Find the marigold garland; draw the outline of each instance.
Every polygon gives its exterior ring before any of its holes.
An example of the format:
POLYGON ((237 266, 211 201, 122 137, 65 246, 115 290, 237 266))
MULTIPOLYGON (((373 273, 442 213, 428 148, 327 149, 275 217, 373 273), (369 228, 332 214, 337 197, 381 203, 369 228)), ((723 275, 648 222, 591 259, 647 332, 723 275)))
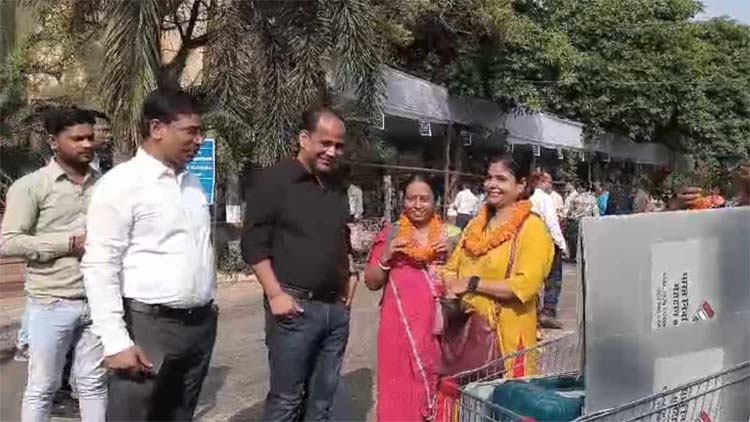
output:
POLYGON ((490 217, 489 212, 486 206, 482 207, 478 215, 469 224, 465 231, 462 247, 470 256, 477 257, 482 256, 512 238, 529 215, 531 210, 531 204, 528 200, 520 201, 513 205, 513 210, 508 220, 497 226, 486 230, 487 225, 490 217))
POLYGON ((417 229, 412 223, 406 215, 402 215, 399 220, 399 227, 398 238, 404 239, 408 242, 406 247, 401 252, 410 259, 418 263, 429 263, 438 257, 433 248, 434 244, 440 241, 442 234, 443 224, 437 216, 433 216, 428 224, 428 232, 426 245, 422 245, 417 239, 417 229))

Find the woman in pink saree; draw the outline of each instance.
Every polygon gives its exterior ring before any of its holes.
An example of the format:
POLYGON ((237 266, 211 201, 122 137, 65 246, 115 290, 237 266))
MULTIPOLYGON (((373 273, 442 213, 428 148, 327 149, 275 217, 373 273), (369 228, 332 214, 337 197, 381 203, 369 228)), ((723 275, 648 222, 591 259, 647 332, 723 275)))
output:
POLYGON ((439 299, 443 291, 436 268, 449 251, 449 243, 460 234, 457 228, 445 225, 434 214, 434 194, 428 182, 420 176, 414 176, 407 181, 404 196, 404 212, 400 220, 383 229, 376 238, 365 273, 365 282, 371 290, 385 289, 382 299, 378 334, 377 401, 376 417, 378 421, 423 421, 432 415, 440 362, 440 348, 438 340, 442 327, 439 299))

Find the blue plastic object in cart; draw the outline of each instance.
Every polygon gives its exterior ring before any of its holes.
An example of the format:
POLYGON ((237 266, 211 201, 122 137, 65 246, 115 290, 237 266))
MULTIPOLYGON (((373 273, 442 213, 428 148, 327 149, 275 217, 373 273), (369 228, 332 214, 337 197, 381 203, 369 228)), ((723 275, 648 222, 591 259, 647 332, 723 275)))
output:
MULTIPOLYGON (((552 377, 547 378, 528 380, 510 380, 496 386, 492 396, 492 402, 496 405, 528 419, 543 422, 555 422, 572 421, 581 416, 584 402, 584 392, 583 379, 579 377, 552 377)), ((497 415, 493 415, 493 420, 498 420, 497 415)))

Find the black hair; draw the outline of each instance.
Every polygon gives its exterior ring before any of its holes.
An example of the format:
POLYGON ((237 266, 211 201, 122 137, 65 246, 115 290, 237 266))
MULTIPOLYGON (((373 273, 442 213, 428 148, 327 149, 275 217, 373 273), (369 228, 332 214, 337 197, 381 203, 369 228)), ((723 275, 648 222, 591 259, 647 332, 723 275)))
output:
POLYGON ((545 180, 546 176, 545 172, 541 171, 536 171, 531 174, 531 175, 528 181, 527 181, 530 188, 531 189, 535 189, 545 180))
POLYGON ((488 163, 488 168, 493 164, 500 163, 514 176, 517 182, 521 182, 521 179, 526 179, 527 185, 530 178, 530 163, 523 157, 516 158, 512 153, 506 153, 504 154, 491 157, 488 163))
POLYGON ((141 133, 144 138, 148 137, 150 133, 150 122, 153 120, 158 120, 164 123, 169 123, 177 119, 178 115, 188 115, 201 113, 197 100, 191 95, 183 91, 170 89, 156 89, 149 94, 144 101, 141 117, 141 133))
POLYGON ((44 111, 43 115, 44 125, 46 130, 50 135, 55 136, 69 127, 81 124, 89 124, 93 125, 95 122, 94 116, 87 110, 80 109, 75 107, 54 107, 44 111))
POLYGON ((338 112, 329 106, 319 105, 310 108, 303 112, 301 118, 301 130, 305 130, 312 133, 317 127, 319 121, 322 116, 327 115, 335 117, 343 122, 344 120, 338 112))
POLYGON ((406 193, 406 189, 412 184, 416 182, 421 182, 427 184, 432 192, 433 198, 435 195, 435 188, 433 184, 433 180, 428 176, 417 173, 409 175, 402 185, 404 194, 406 193))
MULTIPOLYGON (((529 199, 532 189, 530 186, 531 161, 528 157, 521 155, 515 157, 512 153, 508 152, 501 155, 498 155, 491 157, 488 163, 488 169, 493 164, 500 163, 513 175, 517 183, 524 179, 525 179, 526 185, 524 192, 520 193, 519 199, 529 199)), ((490 213, 494 216, 494 209, 489 206, 490 213)))

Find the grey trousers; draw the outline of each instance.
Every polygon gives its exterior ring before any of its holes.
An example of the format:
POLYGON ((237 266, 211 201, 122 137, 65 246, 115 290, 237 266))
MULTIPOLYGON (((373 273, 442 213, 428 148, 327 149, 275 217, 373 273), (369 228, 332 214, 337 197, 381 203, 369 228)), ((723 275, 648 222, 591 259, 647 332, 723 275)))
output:
POLYGON ((134 341, 154 364, 154 372, 153 376, 135 378, 121 373, 111 373, 108 399, 107 421, 187 421, 192 420, 204 380, 207 375, 216 335, 218 312, 216 308, 212 306, 209 311, 185 317, 149 312, 146 305, 141 304, 125 303, 125 317, 128 328, 134 341))

